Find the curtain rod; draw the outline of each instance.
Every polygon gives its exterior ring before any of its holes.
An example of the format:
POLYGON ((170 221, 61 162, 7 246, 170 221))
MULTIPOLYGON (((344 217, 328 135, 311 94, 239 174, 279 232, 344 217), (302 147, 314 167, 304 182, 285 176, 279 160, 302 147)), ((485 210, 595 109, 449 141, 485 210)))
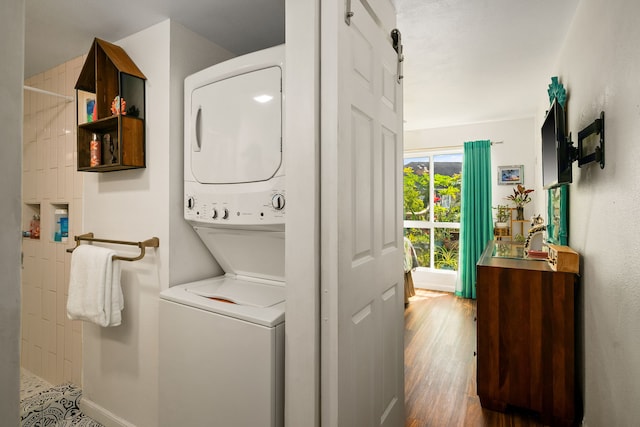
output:
MULTIPOLYGON (((449 146, 446 146, 430 147, 411 149, 404 150, 405 153, 420 152, 431 151, 442 150, 461 149, 465 146, 463 145, 453 145, 449 146)), ((491 141, 491 146, 495 145, 502 144, 505 142, 501 140, 499 141, 491 141)))
POLYGON ((25 85, 22 87, 26 90, 40 93, 57 97, 63 98, 67 101, 65 102, 70 102, 74 101, 74 97, 60 94, 41 89, 25 85))

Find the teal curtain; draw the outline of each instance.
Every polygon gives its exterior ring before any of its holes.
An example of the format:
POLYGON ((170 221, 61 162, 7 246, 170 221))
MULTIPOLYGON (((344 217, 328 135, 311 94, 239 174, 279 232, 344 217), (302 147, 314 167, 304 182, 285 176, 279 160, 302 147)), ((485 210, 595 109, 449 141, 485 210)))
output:
POLYGON ((489 140, 483 141, 465 142, 463 156, 461 192, 462 190, 461 210, 459 270, 456 288, 456 295, 465 298, 476 298, 476 265, 488 241, 493 238, 491 169, 491 144, 489 140))

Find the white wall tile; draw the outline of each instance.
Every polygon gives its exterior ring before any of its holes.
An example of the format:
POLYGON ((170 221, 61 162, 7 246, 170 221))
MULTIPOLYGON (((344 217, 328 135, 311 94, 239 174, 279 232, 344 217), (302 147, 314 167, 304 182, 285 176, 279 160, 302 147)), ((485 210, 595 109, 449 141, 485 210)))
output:
POLYGON ((56 200, 63 201, 67 200, 67 189, 66 185, 67 181, 66 172, 66 167, 62 166, 55 169, 56 171, 57 189, 56 200))
MULTIPOLYGON (((56 350, 57 342, 57 325, 54 317, 53 319, 47 321, 45 325, 46 345, 45 348, 46 351, 55 354, 56 350)), ((55 314, 55 292, 48 292, 53 298, 53 313, 55 314)))
POLYGON ((28 114, 24 116, 23 127, 23 140, 26 142, 35 142, 36 138, 36 119, 34 114, 28 114))
POLYGON ((72 362, 72 381, 76 384, 81 384, 82 360, 82 331, 72 330, 73 340, 72 347, 73 345, 72 362))
MULTIPOLYGON (((66 294, 68 286, 70 258, 65 249, 73 246, 73 241, 66 244, 53 242, 55 204, 69 204, 70 222, 70 234, 74 227, 81 229, 83 187, 83 176, 76 171, 76 119, 75 102, 67 102, 63 99, 25 90, 23 144, 23 202, 40 204, 41 224, 41 240, 23 241, 23 251, 31 257, 25 257, 25 268, 23 272, 22 327, 23 342, 21 360, 22 365, 53 383, 60 383, 65 380, 79 383, 81 371, 81 340, 82 322, 70 322, 66 316, 66 294)), ((84 61, 83 57, 79 57, 30 78, 24 84, 65 95, 75 96, 74 86, 84 61)))
MULTIPOLYGON (((50 108, 46 108, 40 112, 40 118, 41 122, 39 123, 39 127, 40 135, 44 139, 50 139, 52 135, 51 129, 52 125, 53 112, 50 108)), ((41 96, 44 98, 50 98, 47 96, 41 96)))
POLYGON ((58 145, 56 136, 45 139, 45 141, 47 152, 47 162, 45 168, 57 168, 58 164, 58 145))
MULTIPOLYGON (((64 292, 64 288, 61 283, 59 285, 61 289, 56 291, 56 322, 59 326, 64 327, 65 323, 66 315, 66 308, 67 298, 64 292)), ((57 348, 60 350, 60 347, 57 348)))
POLYGON ((64 242, 60 242, 62 243, 56 243, 55 246, 55 252, 56 260, 58 263, 62 263, 64 264, 66 256, 66 251, 67 245, 64 244, 64 242))
POLYGON ((56 378, 55 383, 57 384, 63 382, 64 356, 64 335, 65 333, 64 326, 60 325, 57 325, 57 331, 56 342, 57 340, 56 349, 56 378))
POLYGON ((50 200, 54 200, 57 194, 58 178, 57 169, 49 168, 51 169, 46 170, 46 174, 47 178, 46 187, 45 198, 50 200))
MULTIPOLYGON (((65 189, 64 200, 68 201, 73 199, 74 187, 74 179, 75 167, 68 165, 64 165, 60 167, 64 170, 64 185, 65 189)), ((69 237, 71 238, 71 233, 69 237)), ((70 220, 71 223, 71 217, 70 220)))
POLYGON ((42 348, 36 345, 32 345, 31 348, 31 372, 37 375, 42 377, 43 373, 42 364, 42 348))
MULTIPOLYGON (((35 344, 36 343, 41 343, 42 333, 42 328, 41 319, 39 314, 29 314, 28 322, 30 323, 30 334, 29 338, 30 342, 35 344)), ((37 298, 35 305, 39 307, 40 305, 40 292, 31 292, 32 297, 37 298)))
MULTIPOLYGON (((46 324, 51 318, 55 319, 55 310, 51 311, 51 308, 55 309, 55 305, 49 307, 48 294, 51 292, 45 288, 40 288, 41 296, 41 307, 40 311, 42 318, 45 322, 45 342, 46 340, 46 332, 48 329, 46 324)), ((47 346, 42 346, 45 347, 47 346)))
POLYGON ((64 294, 65 284, 65 265, 64 261, 60 262, 57 261, 56 264, 56 277, 55 275, 56 281, 56 292, 58 292, 62 290, 64 294))
POLYGON ((47 360, 46 365, 45 374, 43 378, 51 384, 56 384, 56 370, 57 366, 56 355, 55 353, 47 352, 47 357, 46 355, 47 360))
MULTIPOLYGON (((24 255, 23 262, 22 281, 23 285, 30 287, 35 287, 36 267, 36 260, 34 256, 29 256, 27 252, 23 250, 24 255)), ((23 248, 29 247, 25 245, 23 248)))
POLYGON ((73 373, 72 368, 73 368, 72 364, 70 360, 65 359, 64 361, 63 376, 63 381, 68 382, 72 382, 73 380, 73 373))
POLYGON ((72 321, 65 317, 65 321, 64 325, 65 331, 64 346, 65 360, 73 360, 73 329, 72 321))
MULTIPOLYGON (((46 146, 44 141, 44 137, 38 132, 39 126, 40 125, 36 124, 37 128, 36 129, 36 170, 42 170, 45 168, 46 160, 46 146)), ((41 120, 42 113, 36 113, 36 121, 38 124, 41 120)))
POLYGON ((82 332, 83 322, 78 320, 72 320, 72 329, 74 332, 78 332, 80 333, 82 332))
MULTIPOLYGON (((39 168, 36 171, 36 200, 40 201, 44 200, 45 192, 44 185, 46 181, 46 176, 43 168, 39 168)), ((40 162, 40 158, 44 158, 39 153, 37 157, 38 159, 38 163, 40 162)), ((40 144, 38 144, 38 150, 40 153, 40 144)))
MULTIPOLYGON (((75 170, 76 166, 74 162, 74 155, 76 148, 76 141, 74 132, 66 132, 64 137, 65 139, 65 159, 64 166, 71 167, 75 170)), ((72 197, 70 194, 68 197, 72 197)), ((72 188, 71 186, 68 188, 72 188)))

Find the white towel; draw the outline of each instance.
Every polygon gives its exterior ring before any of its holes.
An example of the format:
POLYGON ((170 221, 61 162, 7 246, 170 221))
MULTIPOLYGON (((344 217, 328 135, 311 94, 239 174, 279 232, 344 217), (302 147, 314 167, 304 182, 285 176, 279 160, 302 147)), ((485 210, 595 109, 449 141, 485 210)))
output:
POLYGON ((67 314, 70 319, 90 321, 104 327, 121 325, 121 311, 124 306, 123 296, 120 281, 120 262, 111 260, 115 251, 106 248, 90 245, 80 245, 72 252, 67 307, 67 314))

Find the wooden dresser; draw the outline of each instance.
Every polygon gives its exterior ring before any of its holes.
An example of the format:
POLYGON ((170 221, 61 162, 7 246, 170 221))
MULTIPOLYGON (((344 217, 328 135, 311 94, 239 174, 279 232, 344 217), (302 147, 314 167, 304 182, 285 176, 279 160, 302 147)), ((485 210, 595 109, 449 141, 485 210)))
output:
POLYGON ((490 241, 477 265, 477 390, 482 406, 488 409, 504 412, 509 406, 524 408, 539 413, 543 423, 550 425, 573 425, 576 418, 575 355, 575 323, 574 304, 578 277, 575 273, 556 272, 551 269, 546 261, 496 257, 493 252, 498 249, 508 250, 509 243, 490 241))

